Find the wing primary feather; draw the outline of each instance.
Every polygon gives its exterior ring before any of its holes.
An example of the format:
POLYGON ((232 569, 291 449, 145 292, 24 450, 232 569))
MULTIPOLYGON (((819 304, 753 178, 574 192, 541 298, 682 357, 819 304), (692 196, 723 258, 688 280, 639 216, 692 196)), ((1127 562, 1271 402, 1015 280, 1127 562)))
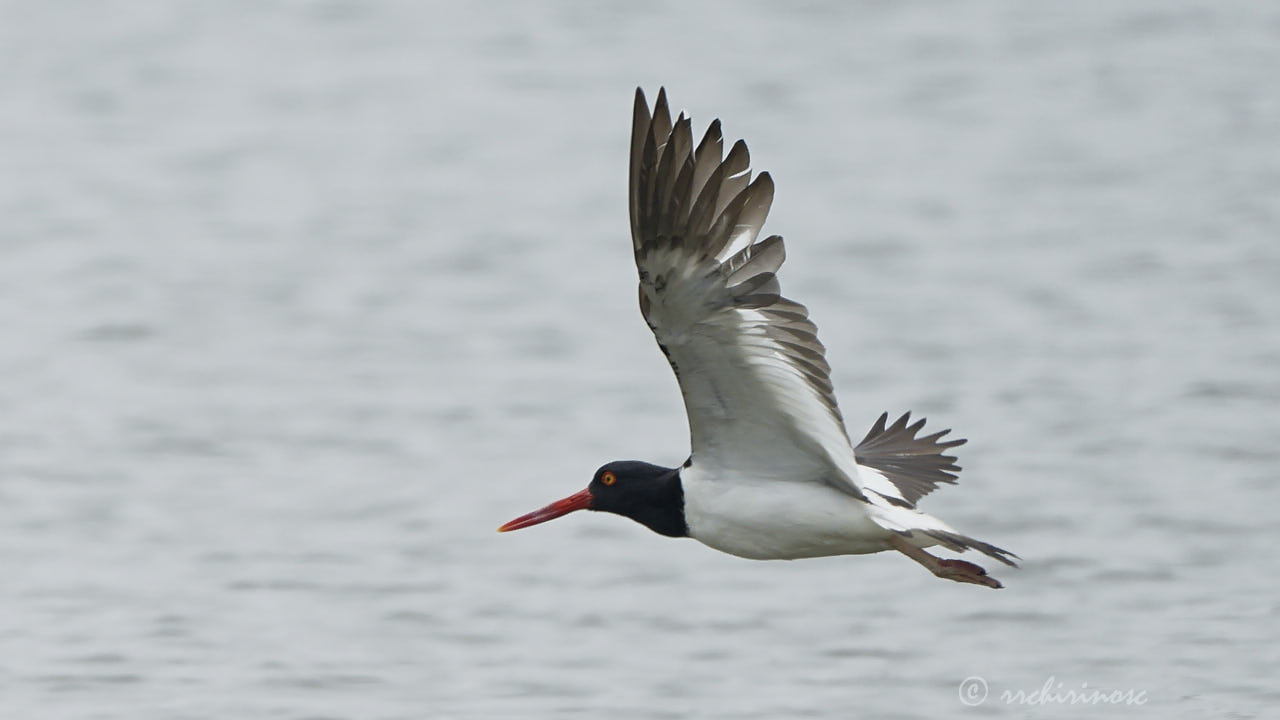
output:
POLYGON ((644 162, 649 171, 642 184, 641 202, 645 205, 645 227, 656 228, 656 223, 660 218, 659 194, 661 190, 660 175, 662 168, 662 161, 672 133, 672 125, 664 87, 660 89, 653 110, 649 132, 652 149, 652 156, 650 152, 650 142, 646 142, 644 153, 644 162))
POLYGON ((865 445, 875 437, 884 433, 888 416, 888 412, 883 412, 878 418, 866 435, 859 444, 859 446, 865 445))
POLYGON ((763 224, 770 210, 774 194, 774 186, 771 176, 766 172, 761 172, 744 192, 746 196, 741 209, 737 214, 726 247, 732 252, 752 246, 757 239, 763 224))
MULTIPOLYGON (((707 256, 721 258, 740 229, 739 218, 752 201, 755 194, 765 192, 770 183, 766 183, 762 185, 754 183, 738 191, 736 196, 723 208, 707 233, 701 237, 701 243, 707 256)), ((722 185, 722 193, 727 185, 727 182, 722 185)))
MULTIPOLYGON (((725 171, 725 165, 719 164, 711 173, 690 210, 689 219, 686 226, 690 234, 695 237, 700 238, 706 235, 716 220, 715 209, 719 201, 719 196, 722 184, 721 180, 725 171)), ((700 257, 707 257, 705 253, 700 257)))
POLYGON ((683 170, 689 156, 692 144, 690 121, 681 113, 674 126, 661 157, 655 180, 655 196, 659 235, 672 238, 678 214, 678 206, 682 199, 675 194, 679 172, 683 170))
POLYGON ((640 152, 641 162, 641 167, 637 174, 637 183, 634 193, 634 201, 637 205, 640 228, 637 234, 633 236, 633 243, 638 253, 646 235, 655 224, 654 209, 652 202, 652 190, 659 149, 659 145, 652 132, 647 132, 640 152))
POLYGON ((721 188, 719 193, 720 203, 714 212, 718 216, 724 212, 725 208, 748 184, 750 180, 750 157, 748 148, 744 141, 739 140, 734 143, 722 164, 723 170, 721 182, 721 188))
POLYGON ((651 118, 643 89, 638 87, 636 91, 634 104, 629 175, 629 209, 633 241, 637 246, 641 228, 640 203, 640 175, 644 167, 643 156, 646 139, 651 135, 650 130, 651 118))
MULTIPOLYGON (((723 139, 720 121, 716 118, 708 127, 694 154, 694 163, 695 169, 693 178, 690 188, 691 197, 696 198, 700 196, 713 172, 720 166, 723 152, 723 139)), ((686 213, 681 219, 686 222, 690 216, 686 213)), ((693 209, 690 203, 688 210, 693 209)))
POLYGON ((665 87, 661 87, 654 105, 650 128, 650 133, 659 144, 664 144, 671 133, 672 125, 665 87))
POLYGON ((692 156, 687 156, 675 180, 669 204, 663 216, 666 233, 671 237, 672 247, 683 245, 686 239, 684 232, 687 224, 681 219, 687 215, 690 203, 689 196, 689 187, 692 181, 695 164, 692 156))

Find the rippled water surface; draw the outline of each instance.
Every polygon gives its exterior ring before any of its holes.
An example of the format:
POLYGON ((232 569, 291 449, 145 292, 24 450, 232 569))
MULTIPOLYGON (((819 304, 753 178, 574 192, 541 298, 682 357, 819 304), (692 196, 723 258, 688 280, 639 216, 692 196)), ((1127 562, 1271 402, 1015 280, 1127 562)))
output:
POLYGON ((0 569, 0 718, 604 718, 1273 717, 1280 700, 1280 607, 1274 548, 1280 541, 1280 80, 1280 11, 1268 3, 748 3, 687 6, 674 3, 26 3, 7 6, 0 39, 0 569), (493 532, 500 522, 583 487, 598 464, 619 457, 679 464, 689 446, 678 391, 636 310, 624 195, 631 92, 665 84, 700 127, 719 115, 780 187, 768 228, 789 238, 783 284, 819 321, 850 432, 860 435, 881 411, 915 410, 967 437, 962 485, 931 495, 922 507, 1025 558, 1000 592, 938 581, 901 556, 762 563, 735 559, 609 516, 582 514, 509 536, 493 532), (1116 690, 1144 704, 1062 707, 1062 692, 1116 690))

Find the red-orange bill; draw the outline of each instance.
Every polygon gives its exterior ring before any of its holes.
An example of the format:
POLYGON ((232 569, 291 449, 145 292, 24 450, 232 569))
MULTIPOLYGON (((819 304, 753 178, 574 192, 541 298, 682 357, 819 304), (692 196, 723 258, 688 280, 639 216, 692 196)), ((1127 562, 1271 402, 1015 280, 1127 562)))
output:
POLYGON ((545 522, 575 511, 589 508, 592 497, 588 489, 550 504, 540 509, 514 519, 498 528, 498 532, 505 532, 520 529, 545 522))

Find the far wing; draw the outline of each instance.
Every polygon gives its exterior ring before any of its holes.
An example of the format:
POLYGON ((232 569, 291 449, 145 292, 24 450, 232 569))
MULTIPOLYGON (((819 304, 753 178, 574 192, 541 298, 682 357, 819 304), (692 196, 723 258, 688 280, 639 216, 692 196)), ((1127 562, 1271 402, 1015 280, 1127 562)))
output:
POLYGON ((891 493, 885 498, 898 506, 913 507, 920 498, 936 489, 939 483, 955 484, 961 468, 955 464, 956 457, 946 454, 951 448, 964 444, 966 439, 941 439, 951 432, 947 429, 924 436, 918 436, 926 421, 922 418, 908 425, 911 415, 908 411, 891 425, 886 425, 888 414, 884 412, 854 450, 858 463, 865 468, 871 468, 894 485, 897 491, 896 497, 891 493))

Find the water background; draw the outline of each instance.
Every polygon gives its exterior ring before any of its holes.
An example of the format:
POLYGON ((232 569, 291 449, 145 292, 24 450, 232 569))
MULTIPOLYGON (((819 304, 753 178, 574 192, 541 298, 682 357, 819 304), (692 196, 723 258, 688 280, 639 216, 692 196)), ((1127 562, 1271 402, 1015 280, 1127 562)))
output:
POLYGON ((1273 717, 1280 702, 1280 482, 1280 9, 1266 2, 718 3, 113 2, 6 3, 0 23, 0 693, 0 718, 602 718, 1273 717), (783 285, 818 321, 850 432, 859 437, 881 411, 914 410, 965 437, 962 484, 928 497, 923 508, 1026 559, 1000 592, 939 581, 898 555, 759 564, 657 536, 617 517, 582 514, 512 535, 495 534, 497 524, 583 487, 599 463, 626 457, 677 465, 689 449, 678 391, 636 310, 624 193, 632 90, 663 84, 700 129, 717 116, 779 185, 768 229, 789 239, 783 285), (1045 686, 1145 693, 1146 705, 1008 704, 999 695, 1045 686), (990 687, 985 703, 962 705, 957 687, 973 675, 990 687))

